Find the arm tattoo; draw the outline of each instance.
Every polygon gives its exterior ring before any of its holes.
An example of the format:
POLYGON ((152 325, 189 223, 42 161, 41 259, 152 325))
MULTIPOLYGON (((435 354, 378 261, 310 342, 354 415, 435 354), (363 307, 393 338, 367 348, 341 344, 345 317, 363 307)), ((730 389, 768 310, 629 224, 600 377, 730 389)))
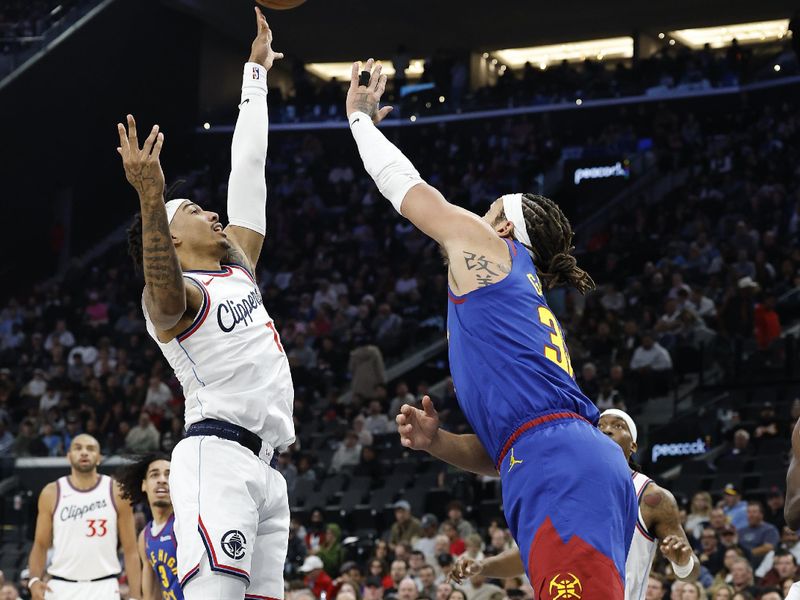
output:
POLYGON ((355 109, 370 116, 373 120, 377 114, 377 103, 369 92, 360 92, 356 94, 355 105, 355 109))
POLYGON ((182 307, 185 309, 185 291, 181 267, 171 237, 164 204, 160 200, 156 202, 142 202, 142 235, 144 276, 151 299, 155 305, 167 312, 172 314, 182 307))
POLYGON ((224 263, 228 263, 237 264, 242 266, 252 273, 253 269, 248 258, 242 250, 234 243, 231 244, 221 262, 224 263))
POLYGON ((500 273, 508 274, 511 270, 509 266, 505 264, 492 262, 483 255, 479 255, 473 252, 463 251, 465 263, 467 270, 475 272, 476 279, 480 287, 485 287, 495 282, 500 273))

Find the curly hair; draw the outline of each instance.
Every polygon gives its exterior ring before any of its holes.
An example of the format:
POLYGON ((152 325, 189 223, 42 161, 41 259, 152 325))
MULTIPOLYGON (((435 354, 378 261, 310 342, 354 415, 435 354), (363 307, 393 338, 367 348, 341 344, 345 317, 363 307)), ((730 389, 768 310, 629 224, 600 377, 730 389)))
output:
MULTIPOLYGON (((528 234, 532 241, 532 246, 526 246, 532 254, 534 264, 545 289, 551 289, 560 285, 573 285, 582 295, 592 290, 596 285, 587 272, 577 266, 577 261, 572 254, 573 249, 572 242, 574 234, 567 218, 558 206, 551 200, 539 195, 527 193, 523 195, 522 210, 528 234)), ((506 219, 502 210, 498 219, 506 219)))
POLYGON ((142 483, 146 477, 148 469, 152 463, 161 460, 170 461, 170 456, 162 452, 153 452, 141 456, 131 457, 134 461, 119 468, 115 474, 115 478, 120 485, 122 498, 127 500, 134 504, 146 501, 146 495, 142 490, 142 483))

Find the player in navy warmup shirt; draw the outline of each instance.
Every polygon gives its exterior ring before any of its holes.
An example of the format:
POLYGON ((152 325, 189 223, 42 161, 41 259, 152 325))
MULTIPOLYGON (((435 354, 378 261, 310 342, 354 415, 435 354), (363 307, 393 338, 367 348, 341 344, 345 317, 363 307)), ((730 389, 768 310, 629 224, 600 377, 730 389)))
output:
POLYGON ((134 503, 147 500, 153 517, 147 524, 139 536, 138 544, 140 557, 143 563, 142 578, 142 591, 145 599, 158 598, 165 600, 184 600, 177 573, 176 541, 173 529, 174 521, 174 514, 169 492, 170 459, 164 454, 150 454, 121 469, 118 478, 122 486, 124 495, 134 503))
POLYGON ((346 107, 350 127, 366 170, 397 211, 439 244, 447 258, 449 289, 448 335, 450 364, 458 401, 476 435, 457 436, 441 430, 430 399, 423 399, 423 410, 404 405, 396 420, 403 445, 424 450, 456 466, 482 474, 501 475, 505 518, 520 549, 536 599, 623 600, 625 563, 636 520, 637 504, 629 470, 620 447, 597 429, 598 410, 577 386, 562 329, 546 302, 543 291, 559 285, 572 285, 583 294, 595 285, 572 255, 572 227, 558 206, 544 197, 528 194, 509 194, 493 201, 483 218, 448 202, 436 189, 425 183, 409 160, 375 127, 392 109, 378 105, 386 83, 379 64, 369 60, 362 72, 354 63, 346 107))

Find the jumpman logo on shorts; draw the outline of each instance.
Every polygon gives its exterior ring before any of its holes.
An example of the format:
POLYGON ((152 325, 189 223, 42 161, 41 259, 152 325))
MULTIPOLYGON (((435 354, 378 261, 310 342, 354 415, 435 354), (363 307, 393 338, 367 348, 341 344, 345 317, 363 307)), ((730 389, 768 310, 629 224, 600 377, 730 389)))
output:
POLYGON ((523 459, 519 460, 516 459, 514 455, 514 450, 512 446, 510 457, 509 469, 509 473, 511 470, 515 465, 523 463, 524 461, 523 459))

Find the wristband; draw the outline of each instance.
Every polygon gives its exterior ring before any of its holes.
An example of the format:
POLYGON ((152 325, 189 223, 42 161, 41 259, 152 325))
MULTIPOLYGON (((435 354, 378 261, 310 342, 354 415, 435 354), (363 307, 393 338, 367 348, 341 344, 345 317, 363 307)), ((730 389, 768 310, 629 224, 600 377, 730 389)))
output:
POLYGON ((682 579, 688 577, 691 573, 693 571, 696 559, 693 554, 692 557, 688 564, 682 566, 670 561, 673 571, 673 572, 677 578, 682 579))
POLYGON ((35 583, 43 581, 38 577, 34 577, 30 579, 28 583, 28 589, 30 590, 35 583))

